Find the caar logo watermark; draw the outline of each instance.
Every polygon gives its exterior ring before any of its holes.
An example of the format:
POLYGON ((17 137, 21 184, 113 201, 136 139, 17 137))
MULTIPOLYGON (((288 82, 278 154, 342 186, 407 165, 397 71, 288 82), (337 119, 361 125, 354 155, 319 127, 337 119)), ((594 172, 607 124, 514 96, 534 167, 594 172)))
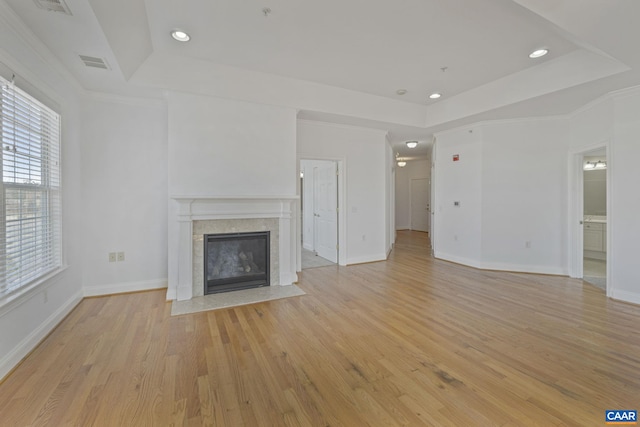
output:
POLYGON ((605 410, 605 420, 606 424, 637 424, 638 421, 637 416, 637 410, 605 410))

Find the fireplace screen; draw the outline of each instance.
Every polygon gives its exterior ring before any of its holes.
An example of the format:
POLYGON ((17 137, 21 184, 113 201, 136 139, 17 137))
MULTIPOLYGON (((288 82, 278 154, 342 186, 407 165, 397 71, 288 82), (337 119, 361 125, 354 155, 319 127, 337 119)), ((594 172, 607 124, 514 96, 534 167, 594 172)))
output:
POLYGON ((270 285, 269 281, 270 275, 269 265, 270 231, 264 232, 215 234, 205 234, 204 239, 204 295, 208 294, 270 285))

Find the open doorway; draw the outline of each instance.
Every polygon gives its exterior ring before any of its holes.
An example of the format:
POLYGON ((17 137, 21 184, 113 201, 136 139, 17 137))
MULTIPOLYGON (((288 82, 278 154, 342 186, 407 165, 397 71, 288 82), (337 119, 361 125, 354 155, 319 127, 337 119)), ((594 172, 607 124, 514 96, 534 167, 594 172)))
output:
POLYGON ((569 276, 577 278, 581 278, 586 282, 605 290, 608 297, 613 294, 613 283, 611 283, 611 264, 609 238, 611 211, 610 197, 611 175, 611 166, 608 141, 603 143, 571 153, 570 169, 569 238, 569 276))
POLYGON ((332 265, 338 263, 339 253, 338 239, 339 235, 338 194, 338 176, 339 166, 337 161, 327 160, 300 160, 301 179, 301 242, 302 246, 301 265, 302 269, 332 265))
POLYGON ((583 280, 596 286, 606 291, 607 251, 607 161, 606 152, 603 148, 598 150, 585 153, 583 159, 583 280))

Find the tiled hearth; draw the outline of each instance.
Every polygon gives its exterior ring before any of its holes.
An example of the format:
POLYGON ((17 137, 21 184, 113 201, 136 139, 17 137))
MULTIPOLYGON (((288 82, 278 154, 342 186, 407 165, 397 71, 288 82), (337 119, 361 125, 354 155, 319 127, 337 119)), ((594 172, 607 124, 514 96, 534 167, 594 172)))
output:
POLYGON ((272 286, 290 285, 297 281, 295 231, 296 227, 294 211, 298 197, 265 196, 241 197, 172 197, 177 204, 177 211, 175 216, 177 239, 169 239, 169 262, 170 278, 167 299, 189 300, 193 297, 203 295, 203 234, 261 231, 270 231, 271 237, 270 251, 271 269, 270 281, 272 286))

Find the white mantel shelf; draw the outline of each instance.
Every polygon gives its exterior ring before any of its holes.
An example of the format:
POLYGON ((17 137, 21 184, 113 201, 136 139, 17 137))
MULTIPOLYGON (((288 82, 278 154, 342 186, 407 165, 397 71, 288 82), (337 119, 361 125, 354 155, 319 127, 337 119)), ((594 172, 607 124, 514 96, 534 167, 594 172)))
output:
POLYGON ((175 299, 182 300, 190 300, 193 295, 193 277, 192 273, 193 265, 192 251, 193 233, 193 221, 224 219, 242 219, 275 218, 279 219, 279 240, 280 280, 276 285, 290 285, 297 281, 296 266, 296 217, 294 213, 299 196, 260 195, 256 196, 225 196, 181 195, 169 197, 178 204, 176 216, 172 219, 178 223, 178 236, 175 244, 169 246, 169 262, 174 263, 177 270, 176 283, 169 283, 168 295, 175 295, 175 299))

